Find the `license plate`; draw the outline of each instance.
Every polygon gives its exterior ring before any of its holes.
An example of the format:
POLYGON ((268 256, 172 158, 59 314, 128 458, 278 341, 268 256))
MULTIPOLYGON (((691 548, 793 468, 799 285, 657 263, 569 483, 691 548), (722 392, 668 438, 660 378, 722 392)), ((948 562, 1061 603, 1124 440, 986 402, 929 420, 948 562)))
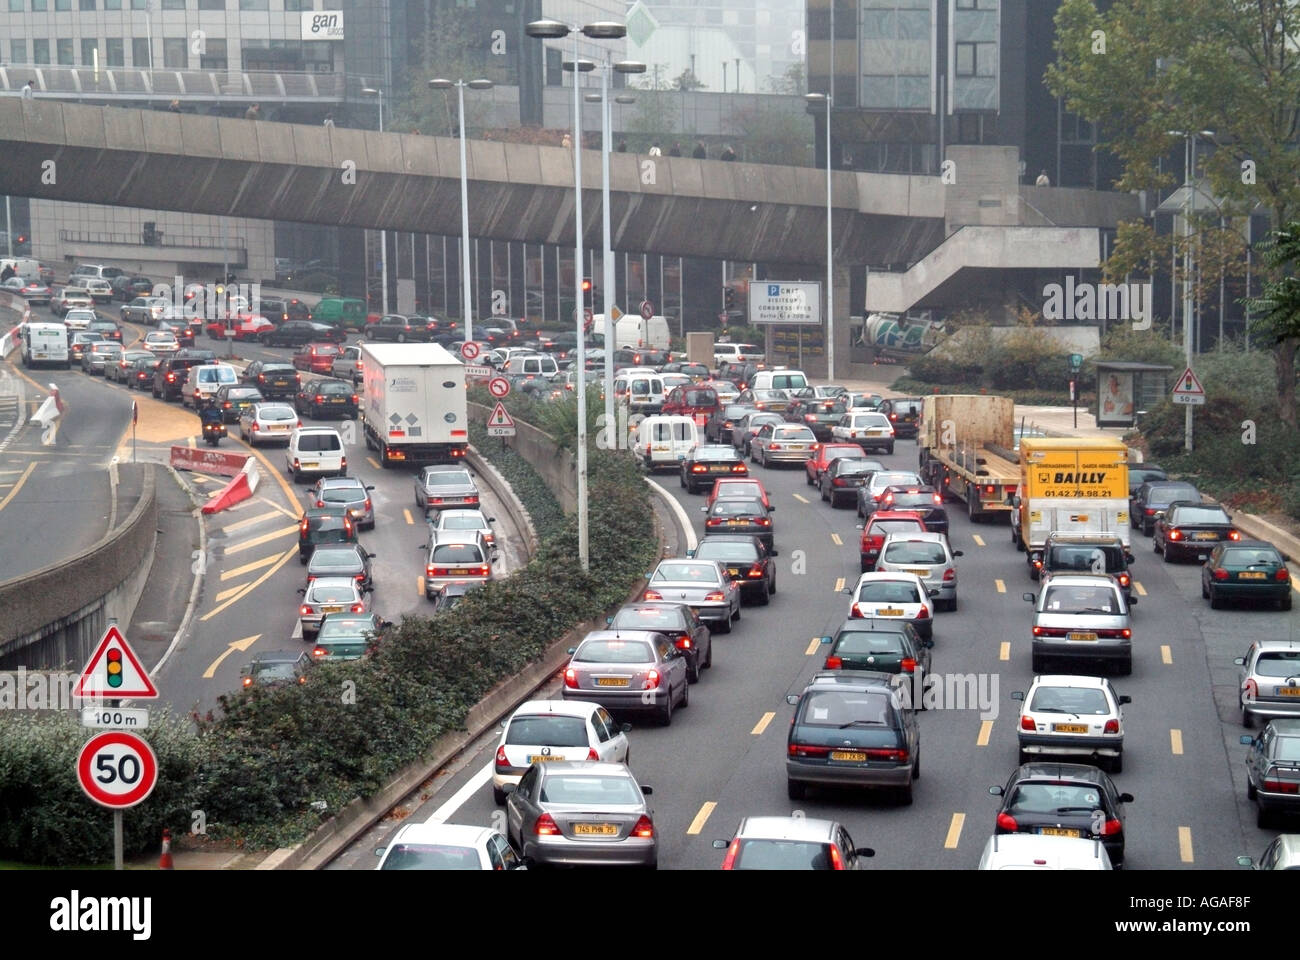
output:
POLYGON ((1194 535, 1193 539, 1200 540, 1218 540, 1218 534, 1213 532, 1199 532, 1194 535))
POLYGON ((1040 835, 1070 837, 1078 838, 1082 835, 1080 829, 1069 828, 1042 827, 1037 831, 1040 835))
POLYGON ((787 449, 800 451, 805 449, 805 445, 801 444, 788 444, 787 449))
POLYGON ((628 678, 598 678, 594 681, 597 686, 614 687, 628 687, 630 682, 628 678))
POLYGON ((619 832, 618 828, 615 824, 601 823, 596 824, 580 823, 573 826, 574 834, 580 836, 616 836, 619 832))
POLYGON ((268 431, 273 432, 285 432, 289 429, 287 425, 273 424, 267 427, 268 431))
POLYGON ((339 404, 347 402, 347 398, 340 396, 331 399, 331 403, 339 404))
POLYGON ((564 759, 563 755, 528 755, 527 760, 528 764, 543 762, 555 761, 564 759))
POLYGON ((880 436, 884 435, 884 431, 877 429, 868 429, 864 435, 873 437, 880 436))
POLYGON ((341 612, 343 608, 340 606, 323 606, 322 609, 322 613, 328 614, 341 612))
POLYGON ((1072 632, 1067 635, 1068 641, 1075 641, 1088 642, 1095 641, 1099 638, 1095 632, 1072 632))
POLYGON ((710 471, 716 473, 726 473, 730 472, 730 466, 725 464, 716 464, 710 466, 710 471))
POLYGON ((310 468, 315 468, 319 467, 319 462, 302 462, 301 467, 305 469, 310 468))
POLYGON ((897 608, 880 608, 875 611, 878 616, 904 616, 904 610, 897 608))
POLYGON ((1281 696, 1300 697, 1300 687, 1277 687, 1277 695, 1281 696))
POLYGON ((1088 729, 1087 725, 1083 724, 1057 723, 1052 724, 1052 730, 1059 733, 1082 734, 1087 733, 1088 729))
POLYGON ((728 573, 729 577, 737 579, 743 577, 739 568, 732 568, 728 567, 728 573))
POLYGON ((867 756, 864 752, 850 751, 833 751, 830 755, 830 759, 836 761, 861 762, 866 762, 867 756))
POLYGON ((909 569, 905 571, 923 578, 927 577, 930 572, 928 569, 909 569))
POLYGON ((279 388, 286 388, 290 386, 289 381, 285 380, 277 380, 272 383, 272 387, 279 388))
POLYGON ((457 575, 468 575, 472 572, 470 569, 462 568, 456 568, 451 570, 450 571, 450 575, 456 576, 457 575))
POLYGON ((1262 580, 1267 578, 1267 574, 1263 572, 1255 571, 1240 572, 1237 576, 1241 579, 1258 579, 1262 580))

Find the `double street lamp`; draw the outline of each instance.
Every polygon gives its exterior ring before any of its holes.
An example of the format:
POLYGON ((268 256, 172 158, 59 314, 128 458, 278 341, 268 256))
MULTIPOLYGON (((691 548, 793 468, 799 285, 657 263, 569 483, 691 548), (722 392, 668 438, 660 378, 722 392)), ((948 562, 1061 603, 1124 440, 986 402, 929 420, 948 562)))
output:
POLYGON ((827 261, 826 296, 827 325, 826 332, 827 378, 833 381, 835 376, 834 359, 833 289, 832 232, 832 181, 831 136, 830 128, 832 99, 831 95, 822 93, 810 93, 805 95, 805 100, 811 104, 825 104, 826 118, 826 257, 827 261))
MULTIPOLYGON (((386 230, 381 230, 381 258, 382 306, 382 314, 388 314, 388 294, 386 248, 386 230)), ((379 132, 383 133, 383 93, 382 89, 367 87, 361 90, 364 95, 377 97, 379 112, 379 132)))
POLYGON ((586 352, 583 307, 583 253, 581 101, 577 73, 594 69, 595 64, 579 57, 580 34, 592 39, 620 39, 626 35, 627 29, 623 23, 599 21, 581 27, 545 19, 527 23, 524 33, 536 39, 561 39, 574 34, 573 77, 573 141, 575 196, 575 248, 574 265, 575 319, 577 335, 577 375, 575 387, 578 401, 577 450, 578 485, 577 498, 579 537, 579 559, 584 573, 589 570, 588 496, 587 485, 587 435, 585 381, 586 352))
POLYGON ((462 235, 462 282, 464 337, 465 342, 472 341, 472 317, 470 251, 470 241, 467 192, 467 159, 464 91, 467 87, 474 90, 486 90, 493 86, 492 81, 485 79, 453 81, 441 78, 428 80, 428 87, 435 89, 448 89, 455 87, 458 93, 459 140, 462 235))

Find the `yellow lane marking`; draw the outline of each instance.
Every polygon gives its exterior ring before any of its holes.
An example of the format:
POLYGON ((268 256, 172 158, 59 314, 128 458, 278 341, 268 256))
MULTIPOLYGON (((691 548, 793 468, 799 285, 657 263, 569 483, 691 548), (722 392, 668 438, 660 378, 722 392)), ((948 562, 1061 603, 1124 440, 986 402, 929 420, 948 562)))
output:
POLYGON ((811 503, 805 498, 801 495, 795 492, 793 495, 795 499, 805 504, 811 503))
POLYGON ((404 508, 403 513, 405 521, 408 525, 414 525, 414 520, 412 514, 409 508, 404 508))
POLYGON ((1190 863, 1194 862, 1191 828, 1184 826, 1180 826, 1178 830, 1180 857, 1181 861, 1185 863, 1190 863))
POLYGON ((1161 645, 1161 652, 1162 662, 1167 665, 1171 665, 1173 661, 1170 645, 1161 645))
POLYGON ((221 527, 223 531, 228 533, 238 529, 257 524, 269 518, 276 517, 279 511, 271 510, 235 522, 221 527))
POLYGON ((944 849, 955 849, 958 847, 960 836, 964 823, 965 817, 965 813, 954 813, 951 820, 950 825, 944 844, 944 849))
POLYGON ((298 552, 296 547, 285 552, 274 565, 269 568, 261 577, 251 583, 240 593, 230 598, 200 618, 200 622, 206 622, 254 590, 267 580, 291 558, 298 552))
POLYGON ((382 469, 381 465, 372 457, 367 456, 366 460, 374 469, 378 470, 382 469))
POLYGON ((1300 591, 1300 579, 1295 574, 1291 574, 1291 582, 1294 590, 1300 591))
POLYGON ((832 533, 831 538, 834 544, 838 546, 843 546, 843 541, 837 533, 832 533))
POLYGON ((215 600, 219 603, 234 595, 247 586, 247 581, 234 587, 229 588, 220 592, 216 595, 215 600))
POLYGON ((687 830, 687 835, 698 835, 702 830, 710 815, 716 807, 716 802, 710 801, 704 803, 687 830))
POLYGON ((981 547, 987 546, 986 545, 982 538, 977 534, 973 534, 972 538, 977 545, 981 547))
POLYGON ((843 590, 845 586, 845 578, 837 578, 836 584, 834 588, 835 592, 839 592, 843 590))
POLYGON ((993 720, 982 720, 979 733, 977 740, 977 746, 982 747, 988 746, 989 741, 993 727, 993 720))
POLYGON ((235 578, 270 565, 276 562, 279 556, 278 554, 274 554, 260 560, 254 561, 231 570, 224 572, 219 576, 222 582, 235 578))
POLYGON ((253 501, 247 501, 246 504, 250 504, 254 502, 260 503, 273 509, 285 516, 296 521, 299 516, 281 505, 259 496, 255 497, 253 501))
POLYGON ((259 634, 236 641, 230 643, 227 648, 207 669, 203 675, 203 679, 212 679, 218 666, 233 652, 237 650, 244 652, 262 636, 259 634))
POLYGON ((426 596, 425 583, 425 579, 423 575, 417 575, 417 593, 422 597, 426 596))
POLYGON ((1170 733, 1171 745, 1171 750, 1174 755, 1183 755, 1183 743, 1181 730, 1177 729, 1171 729, 1170 733))
POLYGON ((751 731, 751 734, 757 736, 762 734, 775 716, 775 713, 770 711, 765 713, 751 731))
POLYGON ((995 585, 998 593, 1006 593, 1006 586, 1004 581, 1000 579, 995 579, 995 585))
POLYGON ((1010 642, 1004 641, 1000 643, 999 659, 1002 661, 1009 661, 1010 657, 1010 642))
POLYGON ((296 523, 271 532, 227 547, 225 552, 227 556, 250 549, 268 542, 297 532, 299 528, 296 523))
POLYGON ((196 448, 196 443, 194 437, 186 437, 188 445, 191 449, 196 448))
POLYGON ((191 482, 198 484, 205 484, 213 482, 213 478, 196 474, 191 475, 191 482))
POLYGON ((817 651, 820 645, 820 639, 819 637, 812 638, 808 647, 805 652, 805 655, 810 656, 814 655, 817 651))
POLYGON ((8 505, 21 489, 37 465, 35 461, 27 465, 27 467, 9 492, 0 503, 0 512, 8 505))
POLYGON ((1147 596, 1147 592, 1141 583, 1137 581, 1134 581, 1133 585, 1140 597, 1141 596, 1147 596))

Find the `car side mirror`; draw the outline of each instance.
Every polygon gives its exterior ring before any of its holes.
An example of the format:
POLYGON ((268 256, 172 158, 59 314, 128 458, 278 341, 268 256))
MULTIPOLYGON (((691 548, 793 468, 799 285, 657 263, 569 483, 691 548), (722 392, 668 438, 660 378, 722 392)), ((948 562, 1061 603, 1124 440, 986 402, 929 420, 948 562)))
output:
POLYGON ((964 556, 964 552, 960 550, 955 550, 951 552, 953 557, 960 557, 964 556))
POLYGON ((1153 517, 1157 520, 1165 519, 1164 518, 1166 515, 1165 511, 1157 511, 1153 517))
POLYGON ((1010 694, 1010 698, 1014 701, 1024 701, 1025 697, 1025 691, 1015 691, 1010 694))
POLYGON ((1241 735, 1239 738, 1239 744, 1250 746, 1255 743, 1255 739, 1249 735, 1241 735))
POLYGON ((1238 658, 1234 658, 1232 662, 1236 665, 1244 666, 1246 661, 1244 657, 1240 657, 1238 658))
POLYGON ((711 845, 713 849, 724 850, 729 847, 729 841, 725 840, 716 839, 712 841, 711 845))
POLYGON ((567 649, 567 654, 569 655, 573 655, 576 651, 576 647, 571 647, 567 649))
POLYGON ((652 795, 654 791, 652 787, 647 785, 641 785, 641 791, 643 795, 648 796, 652 795))
POLYGON ((301 588, 299 588, 297 592, 301 595, 305 595, 306 591, 305 587, 301 588))
POLYGON ((1248 856, 1239 856, 1235 859, 1238 866, 1245 868, 1254 868, 1254 859, 1248 856))
POLYGON ((605 619, 606 625, 612 625, 615 619, 611 616, 607 616, 605 619))
POLYGON ((853 851, 855 856, 870 858, 875 857, 875 852, 873 848, 861 847, 853 851))
POLYGON ((824 644, 829 644, 833 642, 833 638, 830 636, 821 636, 819 639, 819 643, 824 644))
POLYGON ((768 507, 768 509, 769 513, 773 512, 777 509, 775 505, 772 505, 768 507))
POLYGON ((512 794, 517 789, 517 784, 505 784, 502 788, 502 792, 507 795, 512 794))
POLYGON ((377 857, 382 858, 387 848, 383 846, 374 848, 374 855, 377 857))
POLYGON ((686 557, 694 557, 696 552, 696 548, 691 548, 686 551, 686 557))
POLYGON ((1129 803, 1134 802, 1134 796, 1129 793, 1121 793, 1118 798, 1120 803, 1129 803))
POLYGON ((935 646, 933 639, 926 638, 921 641, 923 647, 927 649, 931 649, 935 646))
POLYGON ((1138 605, 1138 598, 1132 598, 1127 601, 1129 607, 1132 607, 1138 605))
POLYGON ((487 518, 487 522, 491 523, 495 523, 497 518, 493 517, 489 517, 491 518, 487 518))
POLYGON ((708 513, 708 507, 706 506, 701 506, 700 508, 700 512, 708 513))
POLYGON ((619 725, 620 732, 625 733, 629 733, 634 728, 630 722, 624 722, 619 725))
POLYGON ((929 588, 927 591, 928 596, 932 599, 939 598, 941 590, 937 588, 929 588))
POLYGON ((1022 599, 1027 602, 1034 602, 1036 598, 1034 594, 1026 592, 1022 594, 1022 599))
POLYGON ((376 558, 376 554, 374 553, 367 553, 366 555, 367 559, 372 559, 376 558))
POLYGON ((1002 786, 994 786, 989 788, 989 794, 995 796, 1004 796, 1004 790, 1002 786))
POLYGON ((861 530, 865 529, 865 524, 863 523, 858 523, 856 524, 855 525, 856 529, 861 530))
POLYGON ((791 694, 786 696, 786 702, 790 705, 797 706, 799 702, 799 695, 791 694))
POLYGON ((842 594, 852 596, 853 592, 853 588, 846 588, 840 591, 842 594))
POLYGON ((381 625, 381 629, 388 629, 394 627, 394 622, 390 620, 381 620, 380 627, 381 625))

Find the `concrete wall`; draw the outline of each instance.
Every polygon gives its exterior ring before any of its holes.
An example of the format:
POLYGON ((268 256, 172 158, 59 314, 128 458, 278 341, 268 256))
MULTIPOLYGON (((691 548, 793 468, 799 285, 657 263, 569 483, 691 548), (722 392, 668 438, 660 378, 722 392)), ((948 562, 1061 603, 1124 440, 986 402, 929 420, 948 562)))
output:
MULTIPOLYGON (((577 473, 574 458, 569 452, 558 449, 550 437, 532 425, 516 420, 516 437, 506 439, 509 446, 523 456, 539 474, 567 513, 577 510, 577 473)), ((492 409, 472 402, 468 406, 470 418, 485 424, 492 409)))
POLYGON ((156 474, 154 464, 120 465, 118 492, 122 498, 137 497, 134 507, 118 526, 76 557, 0 584, 0 669, 11 669, 21 665, 33 669, 78 669, 88 658, 111 617, 126 625, 131 618, 140 588, 150 571, 157 526, 156 474))

